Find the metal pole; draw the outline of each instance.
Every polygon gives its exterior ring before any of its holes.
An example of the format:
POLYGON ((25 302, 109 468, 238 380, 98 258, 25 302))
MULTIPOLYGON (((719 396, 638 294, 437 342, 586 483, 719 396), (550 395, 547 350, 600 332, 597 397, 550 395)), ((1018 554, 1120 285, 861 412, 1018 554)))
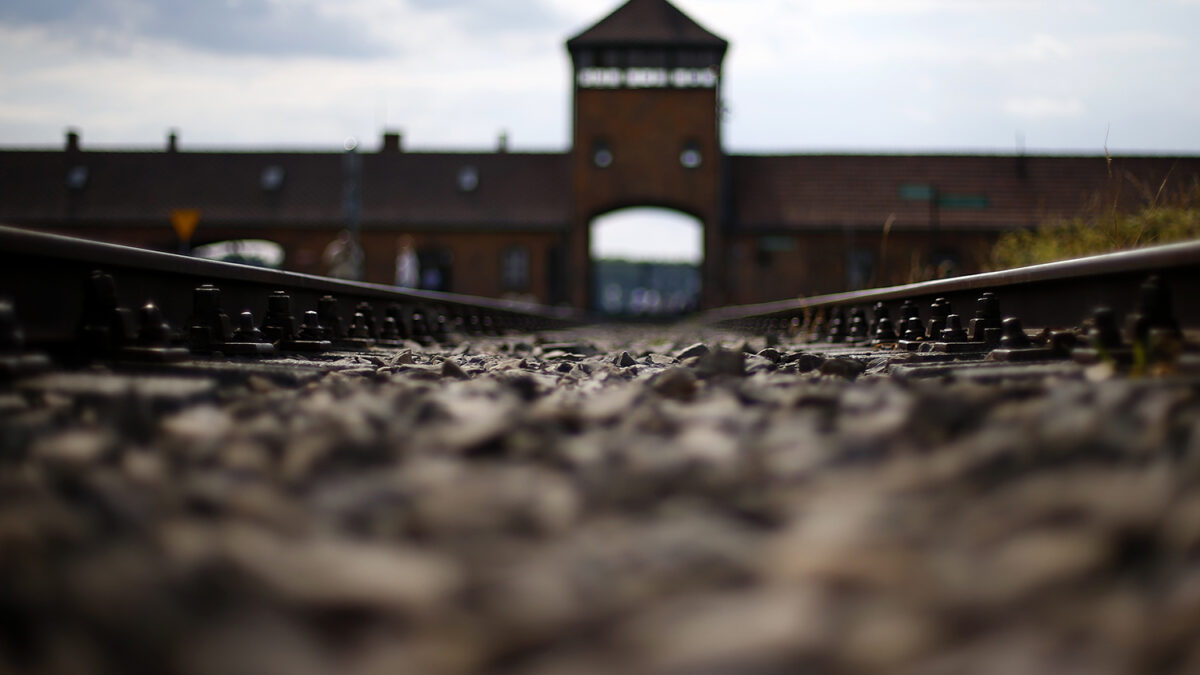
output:
POLYGON ((357 280, 361 280, 363 276, 363 250, 360 239, 362 202, 361 186, 362 158, 357 152, 357 141, 352 138, 346 141, 343 165, 344 171, 343 211, 356 263, 352 277, 357 280))

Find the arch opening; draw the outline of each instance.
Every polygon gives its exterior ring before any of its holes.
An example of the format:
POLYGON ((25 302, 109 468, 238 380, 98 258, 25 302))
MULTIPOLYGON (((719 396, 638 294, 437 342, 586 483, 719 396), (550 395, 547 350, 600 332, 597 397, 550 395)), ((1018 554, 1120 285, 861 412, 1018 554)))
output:
POLYGON ((703 223, 697 218, 675 210, 656 207, 632 207, 609 212, 594 218, 589 226, 589 254, 592 271, 592 306, 598 314, 614 318, 667 317, 683 315, 695 311, 699 306, 701 287, 700 267, 703 260, 703 223))

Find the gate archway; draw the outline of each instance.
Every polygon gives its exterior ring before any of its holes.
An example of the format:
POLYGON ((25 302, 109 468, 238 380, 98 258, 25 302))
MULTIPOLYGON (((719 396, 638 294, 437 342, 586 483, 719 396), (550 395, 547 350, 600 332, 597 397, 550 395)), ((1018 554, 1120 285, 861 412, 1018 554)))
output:
POLYGON ((591 306, 600 314, 613 317, 658 317, 677 316, 695 311, 699 307, 701 290, 701 267, 704 255, 704 226, 699 219, 676 210, 656 207, 632 207, 609 212, 596 217, 589 223, 589 264, 591 268, 591 306))

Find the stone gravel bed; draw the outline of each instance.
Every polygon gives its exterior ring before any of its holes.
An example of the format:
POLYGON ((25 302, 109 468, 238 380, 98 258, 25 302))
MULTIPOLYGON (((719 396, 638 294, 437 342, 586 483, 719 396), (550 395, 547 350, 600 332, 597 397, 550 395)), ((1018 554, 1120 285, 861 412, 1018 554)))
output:
POLYGON ((284 367, 237 364, 52 373, 0 386, 0 673, 250 673, 525 673, 1200 673, 1200 391, 1194 378, 1130 379, 1096 369, 1032 368, 1013 378, 891 377, 888 364, 874 357, 836 358, 809 347, 681 327, 618 329, 479 339, 457 345, 295 359, 284 367))

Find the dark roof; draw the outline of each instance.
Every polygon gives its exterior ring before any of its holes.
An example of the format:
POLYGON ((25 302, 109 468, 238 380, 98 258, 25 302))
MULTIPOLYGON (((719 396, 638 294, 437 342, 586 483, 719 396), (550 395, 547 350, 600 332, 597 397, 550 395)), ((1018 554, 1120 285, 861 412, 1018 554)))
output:
POLYGON ((1163 186, 1163 196, 1200 185, 1200 157, 1113 157, 1110 162, 1103 156, 929 155, 794 155, 786 156, 734 156, 730 157, 732 215, 739 228, 757 230, 881 228, 891 216, 895 228, 926 229, 931 222, 929 193, 937 190, 939 227, 950 229, 1002 229, 1035 225, 1056 218, 1067 218, 1111 203, 1115 196, 1121 209, 1130 210, 1149 203, 1163 186))
MULTIPOLYGON (((343 222, 344 160, 342 153, 258 152, 124 152, 0 151, 0 219, 25 222, 136 223, 166 222, 172 209, 200 208, 204 222, 234 225, 327 226, 343 222), (76 166, 87 167, 86 185, 77 191, 67 188, 67 173, 76 166), (283 181, 277 190, 263 188, 264 172, 273 167, 282 170, 283 181)), ((567 227, 569 190, 568 156, 557 153, 362 153, 362 226, 396 228, 561 229, 567 227), (476 173, 478 184, 470 191, 459 188, 459 173, 470 166, 476 173)))
POLYGON ((638 45, 709 47, 723 50, 729 45, 726 41, 703 27, 666 0, 630 0, 596 24, 567 41, 567 45, 570 50, 586 46, 605 46, 638 45))
MULTIPOLYGON (((1200 157, 1069 156, 959 155, 828 155, 730 156, 727 167, 732 227, 758 232, 881 227, 892 216, 894 229, 927 229, 931 223, 929 194, 938 193, 940 228, 993 230, 1028 226, 1110 204, 1115 195, 1122 210, 1149 203, 1163 186, 1163 195, 1200 186, 1200 157)), ((172 209, 198 208, 204 223, 251 227, 336 227, 343 222, 344 156, 337 152, 222 152, 0 151, 0 221, 15 224, 167 225, 172 209), (67 188, 67 175, 75 167, 87 167, 86 184, 80 189, 67 188), (264 172, 273 166, 282 170, 283 180, 278 190, 264 189, 264 172)), ((569 226, 571 191, 569 155, 564 153, 362 152, 362 222, 365 229, 426 230, 565 231, 569 226), (472 168, 479 182, 472 190, 461 189, 460 172, 472 168)))

